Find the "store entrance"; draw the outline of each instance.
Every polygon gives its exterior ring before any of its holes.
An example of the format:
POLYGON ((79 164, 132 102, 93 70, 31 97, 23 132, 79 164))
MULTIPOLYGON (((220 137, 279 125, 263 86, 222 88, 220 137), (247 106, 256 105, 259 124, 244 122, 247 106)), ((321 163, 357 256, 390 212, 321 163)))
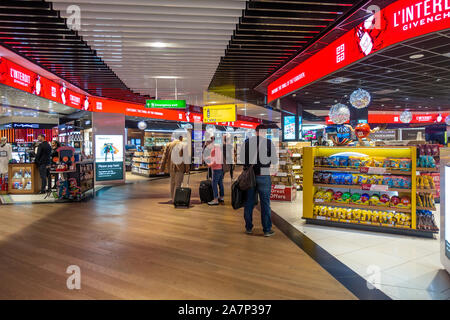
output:
POLYGON ((0 119, 1 153, 0 199, 2 204, 12 204, 61 201, 78 201, 93 195, 94 191, 92 145, 92 122, 90 112, 81 111, 5 85, 0 85, 0 101, 1 115, 0 119))

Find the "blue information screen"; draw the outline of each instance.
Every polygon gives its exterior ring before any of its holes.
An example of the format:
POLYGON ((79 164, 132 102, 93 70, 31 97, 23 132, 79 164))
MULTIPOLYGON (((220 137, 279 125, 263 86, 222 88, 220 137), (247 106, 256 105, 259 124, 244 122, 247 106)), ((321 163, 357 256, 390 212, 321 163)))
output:
POLYGON ((284 120, 283 131, 283 139, 286 140, 295 140, 296 138, 296 116, 284 116, 283 122, 284 120))

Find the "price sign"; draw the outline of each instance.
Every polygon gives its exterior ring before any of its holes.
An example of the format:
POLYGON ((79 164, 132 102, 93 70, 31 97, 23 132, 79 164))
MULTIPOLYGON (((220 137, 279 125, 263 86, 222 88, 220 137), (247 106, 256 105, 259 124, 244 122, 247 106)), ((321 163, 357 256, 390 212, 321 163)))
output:
POLYGON ((386 185, 380 185, 366 184, 362 184, 361 187, 362 190, 369 191, 388 191, 388 186, 386 185))
POLYGON ((385 174, 386 172, 386 168, 382 167, 360 167, 360 173, 369 174, 385 174))

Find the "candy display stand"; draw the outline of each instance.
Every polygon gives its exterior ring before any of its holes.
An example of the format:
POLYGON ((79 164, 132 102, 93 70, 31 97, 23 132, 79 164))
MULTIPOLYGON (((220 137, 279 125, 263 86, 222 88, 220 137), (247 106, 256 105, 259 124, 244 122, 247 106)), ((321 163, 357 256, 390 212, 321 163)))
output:
POLYGON ((418 221, 417 209, 425 209, 421 207, 417 208, 417 194, 434 194, 435 188, 432 181, 426 180, 425 186, 422 178, 417 178, 416 157, 417 152, 416 147, 304 147, 303 152, 303 181, 304 185, 303 198, 303 217, 308 223, 389 233, 395 233, 425 237, 432 237, 438 230, 431 228, 424 230, 422 220, 418 221), (337 161, 331 163, 329 159, 343 159, 342 165, 337 161), (353 158, 357 164, 349 162, 345 164, 347 158, 353 158), (406 163, 406 167, 395 167, 399 162, 406 163), (358 162, 362 159, 367 159, 367 166, 364 161, 358 162), (390 166, 390 160, 394 165, 390 166))
POLYGON ((8 194, 35 194, 40 191, 40 187, 41 181, 37 166, 33 163, 18 163, 16 164, 9 164, 9 171, 8 175, 9 179, 8 194))

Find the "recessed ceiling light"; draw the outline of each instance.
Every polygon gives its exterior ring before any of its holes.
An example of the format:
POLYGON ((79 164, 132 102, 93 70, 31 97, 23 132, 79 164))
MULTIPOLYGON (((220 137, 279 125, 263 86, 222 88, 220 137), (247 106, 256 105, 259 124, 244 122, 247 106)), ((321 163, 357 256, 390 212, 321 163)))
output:
POLYGON ((434 99, 434 97, 430 97, 430 99, 434 99))
POLYGON ((423 55, 425 54, 416 54, 412 55, 408 58, 413 59, 419 59, 425 56, 423 55))
POLYGON ((325 81, 329 83, 338 84, 348 82, 352 80, 353 80, 353 79, 342 77, 339 77, 332 79, 325 81))
POLYGON ((383 104, 380 106, 384 107, 386 105, 383 104))
POLYGON ((265 116, 267 114, 264 113, 262 113, 258 115, 262 116, 265 116))
POLYGON ((296 97, 296 94, 291 95, 294 97, 296 97))
POLYGON ((442 80, 439 78, 435 80, 438 82, 442 80))
POLYGON ((320 104, 320 101, 315 101, 314 104, 320 104))
POLYGON ((396 108, 400 108, 402 107, 398 105, 396 106, 394 107, 396 108))
POLYGON ((152 47, 159 48, 163 48, 167 47, 167 44, 162 42, 153 42, 148 44, 152 47))

